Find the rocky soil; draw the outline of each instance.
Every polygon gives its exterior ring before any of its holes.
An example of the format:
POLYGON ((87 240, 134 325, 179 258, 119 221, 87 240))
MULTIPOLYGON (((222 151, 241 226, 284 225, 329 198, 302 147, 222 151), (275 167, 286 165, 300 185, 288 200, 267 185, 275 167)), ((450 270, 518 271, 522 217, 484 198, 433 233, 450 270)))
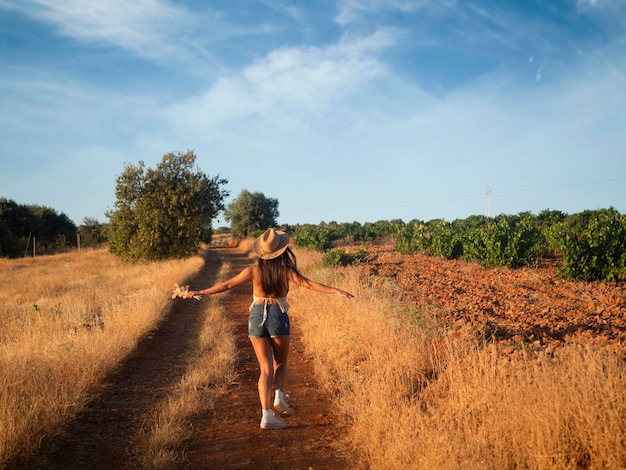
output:
POLYGON ((509 343, 511 348, 524 342, 528 347, 537 349, 552 348, 576 338, 599 344, 611 344, 617 354, 626 355, 626 283, 577 282, 563 280, 558 271, 558 260, 546 261, 540 267, 512 269, 508 268, 485 269, 476 263, 469 263, 462 260, 447 260, 422 254, 400 255, 390 246, 375 246, 370 249, 373 261, 363 268, 368 273, 393 279, 407 298, 417 306, 436 311, 439 321, 450 328, 470 328, 485 339, 509 343))

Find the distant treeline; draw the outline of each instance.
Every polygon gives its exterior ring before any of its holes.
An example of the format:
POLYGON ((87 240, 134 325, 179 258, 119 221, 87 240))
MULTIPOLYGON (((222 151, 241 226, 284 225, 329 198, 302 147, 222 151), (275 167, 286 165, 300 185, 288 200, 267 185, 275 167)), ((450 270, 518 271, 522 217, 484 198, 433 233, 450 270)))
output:
MULTIPOLYGON (((330 263, 343 264, 359 262, 368 257, 364 247, 355 255, 348 255, 340 246, 347 244, 368 244, 383 240, 391 241, 399 253, 406 254, 422 251, 431 255, 479 262, 486 267, 507 266, 511 267, 532 266, 547 258, 559 258, 562 277, 569 279, 616 281, 626 280, 626 217, 612 207, 607 209, 589 210, 574 214, 567 214, 557 210, 545 210, 536 215, 529 212, 491 217, 477 215, 451 221, 436 219, 425 221, 415 219, 405 223, 400 219, 362 224, 358 222, 285 225, 281 227, 293 234, 294 245, 326 252, 325 260, 330 263)), ((55 252, 77 246, 92 247, 108 242, 108 225, 100 224, 97 220, 86 218, 79 228, 64 214, 59 214, 53 209, 35 205, 22 205, 0 197, 0 257, 15 257, 27 255, 32 239, 36 238, 37 252, 55 252)))
POLYGON ((95 246, 106 241, 106 227, 91 219, 85 218, 85 224, 78 227, 63 213, 59 214, 56 210, 46 206, 19 204, 12 200, 0 197, 0 257, 7 257, 12 258, 24 256, 32 253, 34 243, 37 254, 63 251, 77 246, 80 240, 81 247, 95 246))
MULTIPOLYGON (((294 241, 297 246, 326 251, 336 248, 345 240, 367 244, 385 237, 393 241, 396 251, 403 254, 410 254, 419 251, 446 258, 462 258, 469 261, 477 261, 486 267, 507 266, 511 267, 532 266, 544 258, 559 257, 561 261, 560 272, 564 278, 590 280, 617 281, 626 279, 626 218, 613 208, 594 210, 589 210, 570 215, 554 210, 544 210, 537 215, 527 212, 511 215, 502 214, 495 217, 474 216, 449 222, 441 219, 427 221, 415 220, 405 223, 401 220, 383 221, 372 223, 329 224, 292 226, 288 228, 294 233, 294 241)), ((329 253, 328 259, 343 261, 345 258, 336 253, 329 253)), ((355 260, 360 260, 365 256, 362 252, 355 260)))

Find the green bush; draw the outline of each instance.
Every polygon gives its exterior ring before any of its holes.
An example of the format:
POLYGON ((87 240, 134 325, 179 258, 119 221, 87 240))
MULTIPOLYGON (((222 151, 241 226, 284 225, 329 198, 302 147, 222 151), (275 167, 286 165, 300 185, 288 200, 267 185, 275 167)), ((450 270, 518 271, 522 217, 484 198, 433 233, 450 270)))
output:
POLYGON ((428 249, 430 237, 427 236, 427 228, 423 223, 417 222, 410 222, 405 225, 398 225, 395 227, 394 248, 397 252, 404 255, 413 253, 419 250, 423 250, 428 249))
POLYGON ((577 222, 566 228, 562 244, 563 262, 561 273, 567 279, 587 280, 614 281, 626 278, 626 218, 622 216, 614 208, 597 211, 592 214, 584 214, 586 219, 582 224, 577 222))
POLYGON ((425 224, 411 223, 396 229, 395 238, 395 250, 402 254, 410 254, 420 250, 427 251, 432 255, 447 258, 457 258, 462 257, 467 260, 475 260, 486 266, 507 266, 516 267, 532 263, 546 252, 546 242, 538 222, 529 212, 513 216, 502 215, 493 220, 482 216, 473 216, 464 220, 456 220, 450 223, 440 219, 432 220, 425 224))
POLYGON ((488 227, 479 227, 470 228, 463 234, 462 241, 462 255, 465 260, 472 261, 482 262, 486 255, 489 236, 488 227))
POLYGON ((545 245, 545 241, 538 225, 531 215, 527 213, 523 213, 517 216, 500 216, 496 222, 489 225, 487 229, 485 244, 485 254, 482 259, 483 265, 491 267, 501 266, 518 267, 534 263, 540 257, 545 245))
POLYGON ((432 255, 447 258, 458 256, 460 247, 459 242, 459 238, 456 233, 457 231, 454 226, 450 223, 440 219, 435 219, 427 223, 428 229, 430 236, 429 251, 432 255))
POLYGON ((325 227, 320 227, 312 225, 304 225, 296 228, 293 238, 295 246, 299 248, 307 248, 323 252, 329 250, 332 246, 331 230, 325 227))
POLYGON ((324 266, 331 267, 346 266, 360 263, 368 261, 370 257, 370 253, 366 251, 362 246, 355 254, 351 254, 342 249, 333 249, 326 252, 322 259, 322 263, 324 266))

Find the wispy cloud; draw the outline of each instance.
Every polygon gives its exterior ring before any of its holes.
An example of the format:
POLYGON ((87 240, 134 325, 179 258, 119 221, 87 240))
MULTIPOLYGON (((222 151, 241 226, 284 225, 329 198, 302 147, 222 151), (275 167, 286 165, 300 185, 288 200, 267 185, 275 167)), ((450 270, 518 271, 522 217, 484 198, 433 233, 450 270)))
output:
POLYGON ((300 19, 302 15, 297 5, 292 2, 288 0, 256 0, 269 8, 279 13, 284 14, 291 17, 295 19, 300 19))
POLYGON ((239 119, 252 119, 270 122, 276 127, 297 125, 301 117, 308 121, 321 113, 329 112, 339 102, 349 101, 353 96, 359 96, 363 89, 375 79, 388 74, 388 70, 376 57, 377 53, 391 46, 395 40, 389 31, 379 31, 367 37, 345 37, 333 46, 321 47, 281 48, 273 51, 246 67, 238 74, 221 79, 199 98, 194 97, 172 108, 173 122, 180 122, 180 116, 193 116, 191 120, 204 127, 208 122, 219 125, 239 119))
POLYGON ((188 12, 183 9, 160 0, 136 0, 129 2, 122 0, 109 0, 105 2, 86 2, 79 0, 22 0, 2 3, 5 7, 9 6, 35 19, 54 25, 61 34, 83 41, 98 42, 117 46, 139 55, 153 59, 172 55, 179 48, 173 38, 185 36, 185 29, 196 21, 188 12))
POLYGON ((586 15, 601 26, 607 32, 624 37, 626 28, 626 3, 622 0, 577 0, 576 5, 577 12, 582 15, 586 15))
POLYGON ((401 12, 405 13, 412 12, 419 10, 426 10, 434 12, 438 12, 446 10, 452 5, 456 3, 456 0, 340 0, 338 7, 338 12, 335 18, 336 22, 341 25, 346 25, 361 18, 362 16, 373 15, 383 12, 401 12))
MULTIPOLYGON (((0 115, 0 126, 2 130, 2 150, 8 155, 20 155, 28 153, 30 166, 35 171, 41 170, 47 162, 62 159, 66 148, 79 148, 83 146, 107 146, 111 136, 115 136, 116 146, 120 148, 127 147, 131 152, 138 128, 148 129, 152 127, 156 103, 150 98, 139 95, 124 95, 60 75, 36 73, 36 69, 26 68, 10 71, 10 78, 0 78, 0 95, 3 101, 3 111, 0 115)), ((5 171, 23 164, 19 159, 13 159, 4 167, 5 171)))

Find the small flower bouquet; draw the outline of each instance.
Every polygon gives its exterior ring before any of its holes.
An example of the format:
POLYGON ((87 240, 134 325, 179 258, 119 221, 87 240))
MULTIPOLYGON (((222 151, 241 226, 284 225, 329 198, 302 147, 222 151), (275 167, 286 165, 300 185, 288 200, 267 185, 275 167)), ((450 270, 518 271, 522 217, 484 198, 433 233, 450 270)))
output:
MULTIPOLYGON (((187 299, 187 294, 189 291, 189 286, 181 286, 177 284, 175 284, 175 288, 172 294, 172 299, 179 298, 187 299)), ((200 295, 194 295, 193 298, 199 301, 203 297, 200 295)))

